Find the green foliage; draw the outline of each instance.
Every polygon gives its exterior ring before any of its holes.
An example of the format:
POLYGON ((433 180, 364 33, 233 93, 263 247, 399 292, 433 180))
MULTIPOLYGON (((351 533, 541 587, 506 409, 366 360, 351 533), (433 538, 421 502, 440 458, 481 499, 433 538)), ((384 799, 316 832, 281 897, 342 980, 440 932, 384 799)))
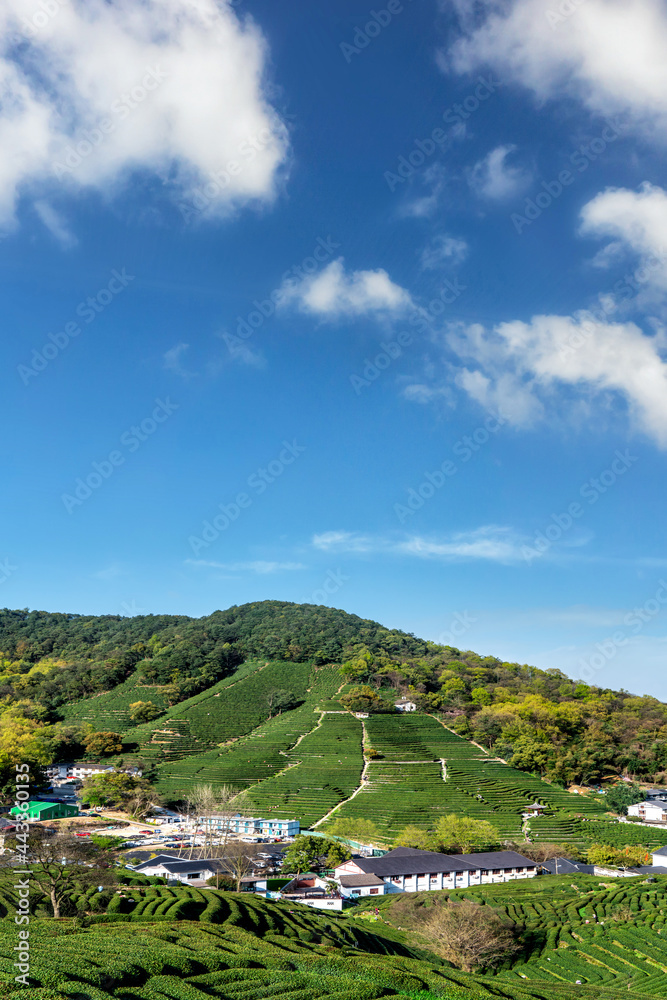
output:
POLYGON ((645 794, 637 783, 628 784, 626 783, 620 783, 613 786, 607 790, 605 798, 605 803, 610 810, 623 815, 627 815, 628 806, 645 800, 645 794))
POLYGON ((438 819, 435 830, 435 838, 445 852, 457 851, 466 854, 474 850, 491 849, 499 845, 499 833, 496 827, 492 826, 489 822, 451 814, 438 819))

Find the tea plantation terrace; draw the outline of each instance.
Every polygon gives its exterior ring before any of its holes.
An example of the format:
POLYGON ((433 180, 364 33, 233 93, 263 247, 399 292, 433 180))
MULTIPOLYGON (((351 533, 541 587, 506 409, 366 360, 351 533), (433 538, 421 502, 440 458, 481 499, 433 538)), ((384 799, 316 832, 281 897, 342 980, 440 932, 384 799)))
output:
POLYGON ((471 886, 504 882, 536 877, 538 870, 538 863, 512 851, 466 854, 453 856, 410 848, 399 847, 377 858, 354 857, 335 868, 335 878, 343 895, 382 895, 392 892, 408 892, 466 888, 471 886), (349 882, 349 876, 374 876, 375 880, 357 884, 349 882))

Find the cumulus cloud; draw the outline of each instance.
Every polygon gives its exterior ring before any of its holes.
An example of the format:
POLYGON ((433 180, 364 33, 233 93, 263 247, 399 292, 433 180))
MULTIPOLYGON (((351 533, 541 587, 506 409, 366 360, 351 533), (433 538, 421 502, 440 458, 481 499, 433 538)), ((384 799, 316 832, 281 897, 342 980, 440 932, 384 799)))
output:
POLYGON ((426 270, 436 270, 447 266, 459 264, 466 258, 469 248, 465 240, 444 233, 436 235, 421 253, 421 266, 426 270))
POLYGON ((5 0, 0 11, 0 145, 11 153, 0 160, 0 222, 11 222, 21 195, 43 195, 56 185, 70 189, 92 188, 108 195, 134 174, 157 175, 179 198, 192 197, 201 189, 199 211, 211 214, 224 213, 243 203, 268 200, 275 194, 277 175, 287 153, 287 132, 265 97, 264 82, 267 53, 264 37, 250 19, 240 20, 227 2, 212 0, 75 0, 55 1, 27 17, 24 0, 5 0))
POLYGON ((450 335, 449 344, 460 357, 478 362, 479 367, 475 372, 466 367, 458 382, 478 402, 497 410, 517 424, 529 424, 542 414, 542 397, 551 390, 567 385, 589 399, 609 392, 624 399, 635 424, 661 446, 667 446, 667 363, 662 359, 667 345, 662 336, 647 336, 633 323, 594 322, 584 313, 573 316, 537 315, 528 322, 514 321, 502 323, 490 330, 475 324, 450 335), (520 401, 512 411, 512 397, 520 401))
POLYGON ((517 149, 512 145, 500 145, 492 150, 487 156, 474 165, 470 175, 469 182, 472 189, 481 197, 490 200, 501 201, 515 196, 523 190, 530 181, 530 174, 519 167, 507 163, 508 156, 517 149))
POLYGON ((596 258, 597 263, 613 264, 624 249, 646 259, 643 283, 654 287, 663 292, 667 290, 667 192, 663 189, 646 182, 638 191, 610 188, 602 192, 584 206, 581 212, 581 232, 585 235, 613 239, 596 258))
POLYGON ((281 309, 293 304, 302 312, 328 320, 334 320, 345 317, 359 317, 374 314, 389 316, 402 314, 414 304, 408 291, 391 281, 386 271, 382 269, 345 272, 343 258, 338 258, 317 274, 306 276, 300 280, 289 279, 280 287, 279 302, 281 309))
POLYGON ((636 126, 652 132, 662 141, 667 109, 667 63, 664 56, 667 45, 667 10, 662 0, 635 0, 630 7, 626 0, 586 0, 564 15, 558 13, 560 4, 547 5, 543 0, 481 0, 482 20, 470 16, 472 5, 456 3, 462 13, 462 36, 454 43, 445 59, 446 65, 460 72, 471 72, 481 66, 492 66, 503 80, 516 81, 528 88, 540 99, 573 94, 593 112, 602 114, 629 113, 636 126))
POLYGON ((328 552, 345 554, 378 553, 445 561, 481 560, 510 563, 523 559, 522 547, 527 544, 527 538, 522 537, 509 527, 493 525, 486 525, 470 531, 453 533, 445 538, 435 539, 414 535, 398 539, 345 531, 331 531, 312 537, 312 547, 328 552))

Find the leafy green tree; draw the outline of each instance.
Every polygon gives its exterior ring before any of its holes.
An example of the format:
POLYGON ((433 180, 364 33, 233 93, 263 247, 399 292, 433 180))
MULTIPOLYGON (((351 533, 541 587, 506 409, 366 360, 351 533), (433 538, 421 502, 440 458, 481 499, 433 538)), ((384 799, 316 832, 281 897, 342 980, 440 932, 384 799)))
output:
POLYGON ((456 850, 466 854, 471 852, 475 849, 492 847, 498 844, 500 837, 498 830, 489 822, 450 814, 438 820, 435 831, 435 836, 445 852, 456 850))
POLYGON ((326 827, 326 833, 362 844, 377 844, 384 839, 378 827, 373 821, 360 818, 337 818, 326 827))
POLYGON ((324 843, 326 845, 326 867, 331 869, 338 867, 353 856, 346 846, 334 840, 325 839, 324 843))
POLYGON ((87 753, 94 756, 108 756, 122 752, 122 738, 118 733, 111 731, 101 731, 99 732, 91 732, 86 735, 83 740, 83 744, 87 753))
POLYGON ((80 797, 82 802, 94 807, 98 806, 117 809, 125 811, 131 816, 140 818, 146 815, 151 806, 159 802, 159 797, 149 782, 144 779, 122 772, 111 772, 91 776, 84 781, 80 797))
POLYGON ((299 875, 304 872, 319 864, 320 859, 325 852, 328 843, 321 838, 305 835, 298 835, 288 847, 283 856, 282 871, 287 873, 299 875))
POLYGON ((627 815, 628 807, 633 804, 644 801, 646 797, 645 794, 637 783, 620 783, 613 786, 607 790, 605 798, 605 803, 610 810, 621 815, 627 815))
POLYGON ((129 705, 129 714, 132 721, 140 724, 152 721, 163 713, 161 710, 154 702, 150 701, 137 701, 129 705))
POLYGON ((426 831, 421 828, 414 825, 408 825, 399 832, 395 840, 395 846, 409 847, 423 850, 438 851, 440 846, 437 836, 432 832, 426 831))
POLYGON ((595 843, 587 850, 587 859, 589 864, 626 868, 631 868, 641 866, 649 862, 651 856, 646 847, 635 845, 630 845, 623 848, 619 848, 609 845, 595 843))
POLYGON ((390 705, 366 684, 360 687, 356 687, 340 698, 341 704, 350 711, 374 713, 382 712, 393 711, 393 705, 390 705))
POLYGON ((296 706, 299 701, 292 692, 282 689, 272 689, 266 697, 266 701, 269 712, 269 719, 296 706))

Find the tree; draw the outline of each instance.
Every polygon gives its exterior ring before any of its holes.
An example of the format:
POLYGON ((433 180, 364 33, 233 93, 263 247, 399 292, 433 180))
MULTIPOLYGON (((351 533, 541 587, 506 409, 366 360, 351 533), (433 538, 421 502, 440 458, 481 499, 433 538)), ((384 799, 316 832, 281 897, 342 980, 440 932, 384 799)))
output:
POLYGON ((225 856, 219 863, 219 871, 227 874, 234 883, 236 893, 241 891, 242 879, 250 873, 254 868, 254 858, 248 851, 247 846, 241 842, 231 842, 226 846, 225 856))
POLYGON ((103 847, 68 834, 51 834, 45 830, 31 828, 29 837, 25 838, 25 854, 23 848, 22 834, 20 827, 10 847, 11 856, 20 859, 21 867, 30 866, 30 882, 36 884, 51 903, 54 917, 59 919, 64 899, 76 891, 99 885, 110 887, 116 883, 116 870, 109 862, 108 851, 103 847))
POLYGON ((646 798, 645 794, 637 783, 620 783, 613 786, 607 790, 605 798, 605 803, 610 810, 621 815, 627 815, 629 806, 642 801, 646 798))
POLYGON ((384 839, 378 827, 373 821, 359 818, 337 818, 326 827, 326 833, 359 843, 368 844, 376 844, 384 839))
POLYGON ((327 841, 319 837, 304 835, 298 835, 288 847, 283 856, 282 871, 288 874, 296 873, 297 878, 304 871, 306 871, 319 864, 320 860, 326 849, 327 841))
POLYGON ((193 787, 186 804, 188 818, 193 818, 203 831, 203 843, 197 851, 193 841, 190 851, 190 857, 196 856, 200 858, 223 857, 230 837, 232 817, 240 811, 232 802, 238 793, 234 787, 226 784, 215 788, 210 784, 199 783, 193 787))
POLYGON ((327 867, 332 869, 337 867, 352 857, 351 852, 342 844, 334 840, 327 839, 322 841, 326 848, 326 857, 325 862, 327 867))
POLYGON ((159 802, 159 796, 147 780, 122 772, 110 772, 91 776, 84 781, 81 793, 81 801, 93 807, 97 806, 121 809, 127 811, 131 816, 144 817, 152 806, 159 802))
POLYGON ((352 688, 348 693, 341 696, 340 703, 350 711, 374 713, 382 712, 393 711, 393 705, 390 706, 387 701, 382 698, 368 685, 352 688))
POLYGON ((468 972, 492 968, 517 951, 519 947, 515 937, 514 925, 502 920, 498 913, 489 907, 466 901, 461 903, 449 902, 431 907, 423 926, 424 932, 440 955, 452 964, 468 972))
POLYGON ((122 752, 122 739, 119 734, 112 731, 102 731, 98 732, 89 732, 83 739, 83 744, 87 753, 93 756, 105 756, 116 754, 122 752))
POLYGON ((650 861, 650 854, 645 846, 629 845, 622 849, 607 844, 593 843, 587 852, 587 859, 589 864, 625 868, 630 868, 643 865, 650 861))
POLYGON ((269 710, 269 718, 273 718, 275 714, 279 714, 292 708, 297 704, 297 698, 292 692, 281 689, 273 689, 266 695, 266 703, 269 710))
POLYGON ((438 851, 440 845, 437 838, 433 832, 423 830, 423 829, 414 825, 408 825, 399 832, 395 840, 395 846, 400 847, 408 847, 424 850, 438 851))
POLYGON ((436 825, 435 836, 445 851, 457 850, 464 854, 469 853, 475 848, 495 846, 499 841, 500 836, 498 830, 488 822, 450 814, 440 819, 436 825))
POLYGON ((153 720, 163 713, 154 702, 150 701, 139 701, 129 704, 129 714, 132 721, 138 723, 146 723, 153 720))

